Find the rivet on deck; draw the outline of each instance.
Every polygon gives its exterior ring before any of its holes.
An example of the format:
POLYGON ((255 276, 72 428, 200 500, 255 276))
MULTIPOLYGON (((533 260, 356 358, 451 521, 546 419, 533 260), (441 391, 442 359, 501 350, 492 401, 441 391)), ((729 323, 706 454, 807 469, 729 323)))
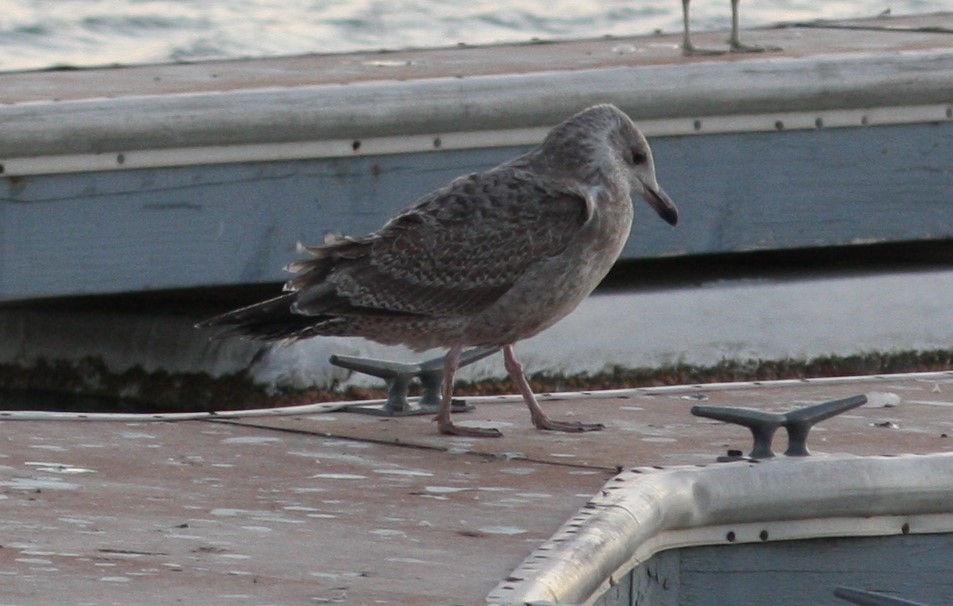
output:
MULTIPOLYGON (((405 416, 435 413, 440 405, 440 390, 443 377, 444 356, 417 363, 407 363, 339 355, 332 355, 329 362, 333 365, 384 379, 388 390, 388 399, 384 405, 371 405, 363 404, 348 406, 342 410, 350 412, 383 416, 405 416), (408 389, 414 379, 420 380, 424 390, 420 399, 413 404, 408 401, 408 389)), ((462 354, 459 364, 460 368, 496 353, 500 348, 490 347, 469 349, 462 354)), ((462 412, 474 409, 461 400, 453 400, 453 412, 462 412)))
POLYGON ((746 427, 751 431, 754 441, 754 446, 748 457, 755 459, 762 459, 774 457, 771 445, 774 435, 779 427, 784 427, 788 433, 789 446, 784 455, 789 456, 806 456, 810 454, 806 443, 810 430, 816 423, 866 403, 868 398, 864 395, 859 395, 838 400, 830 401, 784 413, 773 413, 752 409, 709 406, 694 406, 690 412, 696 416, 710 418, 746 427))

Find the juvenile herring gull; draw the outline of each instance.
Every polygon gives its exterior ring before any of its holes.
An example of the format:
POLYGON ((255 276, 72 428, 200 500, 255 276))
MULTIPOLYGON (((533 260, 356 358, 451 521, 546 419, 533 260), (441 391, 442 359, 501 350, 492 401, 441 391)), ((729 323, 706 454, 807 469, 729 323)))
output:
POLYGON ((602 429, 603 425, 550 420, 538 404, 512 349, 515 343, 545 330, 572 311, 602 280, 621 252, 631 228, 634 213, 630 195, 642 197, 669 225, 677 224, 677 208, 656 182, 652 153, 645 138, 628 116, 611 104, 588 107, 552 129, 538 147, 489 171, 459 177, 393 217, 379 231, 363 237, 328 236, 323 245, 302 247, 311 257, 287 266, 293 274, 281 296, 207 320, 198 326, 221 328, 220 336, 241 336, 262 341, 303 339, 318 336, 359 336, 384 344, 402 344, 417 351, 447 347, 440 409, 435 417, 440 433, 482 437, 501 436, 497 430, 455 426, 450 415, 453 384, 461 353, 468 346, 495 346, 503 349, 505 367, 529 408, 534 425, 540 429, 574 432, 602 429))

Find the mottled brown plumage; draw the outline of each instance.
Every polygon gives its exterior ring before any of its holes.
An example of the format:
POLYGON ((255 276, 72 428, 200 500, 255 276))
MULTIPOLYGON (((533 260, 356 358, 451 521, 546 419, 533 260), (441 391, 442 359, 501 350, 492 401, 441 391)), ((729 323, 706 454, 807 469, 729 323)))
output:
POLYGON ((435 347, 448 348, 443 407, 437 418, 442 432, 469 435, 497 435, 489 431, 456 427, 449 419, 449 402, 458 356, 466 346, 503 346, 507 368, 525 397, 537 427, 568 431, 598 430, 601 426, 549 421, 536 404, 511 348, 514 342, 537 334, 569 313, 596 287, 617 258, 630 232, 633 214, 630 193, 643 197, 670 224, 677 222, 677 210, 656 182, 651 152, 645 139, 626 115, 610 104, 586 109, 554 128, 539 147, 494 169, 458 178, 392 218, 381 230, 363 237, 329 236, 322 246, 301 247, 310 257, 287 266, 293 274, 282 296, 211 319, 201 325, 222 328, 221 336, 235 335, 264 340, 293 340, 318 336, 361 336, 384 344, 402 344, 419 351, 435 347))

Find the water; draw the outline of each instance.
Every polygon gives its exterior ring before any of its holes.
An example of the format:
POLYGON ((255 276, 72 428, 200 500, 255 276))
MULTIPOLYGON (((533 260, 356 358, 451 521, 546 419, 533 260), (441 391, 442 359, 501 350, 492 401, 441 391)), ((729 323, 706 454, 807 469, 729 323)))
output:
MULTIPOLYGON (((470 0, 466 3, 430 0, 0 0, 0 70, 14 70, 201 60, 363 50, 479 44, 532 39, 577 38, 681 31, 681 4, 679 0, 470 0)), ((890 9, 894 15, 925 13, 951 9, 950 0, 747 0, 742 3, 742 26, 751 27, 788 21, 869 17, 890 9)), ((730 17, 730 0, 695 0, 692 6, 693 26, 697 31, 728 28, 730 17)))

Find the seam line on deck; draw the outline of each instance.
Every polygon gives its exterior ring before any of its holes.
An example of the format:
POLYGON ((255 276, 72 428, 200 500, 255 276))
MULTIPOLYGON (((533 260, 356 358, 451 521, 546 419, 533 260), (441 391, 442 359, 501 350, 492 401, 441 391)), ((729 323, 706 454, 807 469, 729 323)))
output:
POLYGON ((881 26, 867 25, 856 25, 837 23, 815 22, 803 22, 805 23, 784 24, 779 26, 779 29, 796 29, 801 28, 814 29, 848 30, 881 32, 888 33, 912 33, 921 34, 925 33, 940 34, 953 34, 953 30, 942 27, 933 27, 929 26, 919 27, 901 27, 885 25, 881 26))
MULTIPOLYGON (((451 454, 451 449, 447 446, 440 446, 411 442, 405 442, 398 439, 390 440, 353 436, 325 431, 318 431, 286 427, 277 427, 247 422, 237 419, 219 419, 205 418, 198 421, 216 424, 224 424, 311 437, 329 438, 396 447, 416 449, 451 454)), ((555 461, 518 455, 487 453, 467 449, 460 450, 459 454, 471 456, 489 460, 508 460, 528 462, 558 467, 584 470, 601 471, 615 474, 620 472, 625 467, 621 465, 605 466, 555 461)))

